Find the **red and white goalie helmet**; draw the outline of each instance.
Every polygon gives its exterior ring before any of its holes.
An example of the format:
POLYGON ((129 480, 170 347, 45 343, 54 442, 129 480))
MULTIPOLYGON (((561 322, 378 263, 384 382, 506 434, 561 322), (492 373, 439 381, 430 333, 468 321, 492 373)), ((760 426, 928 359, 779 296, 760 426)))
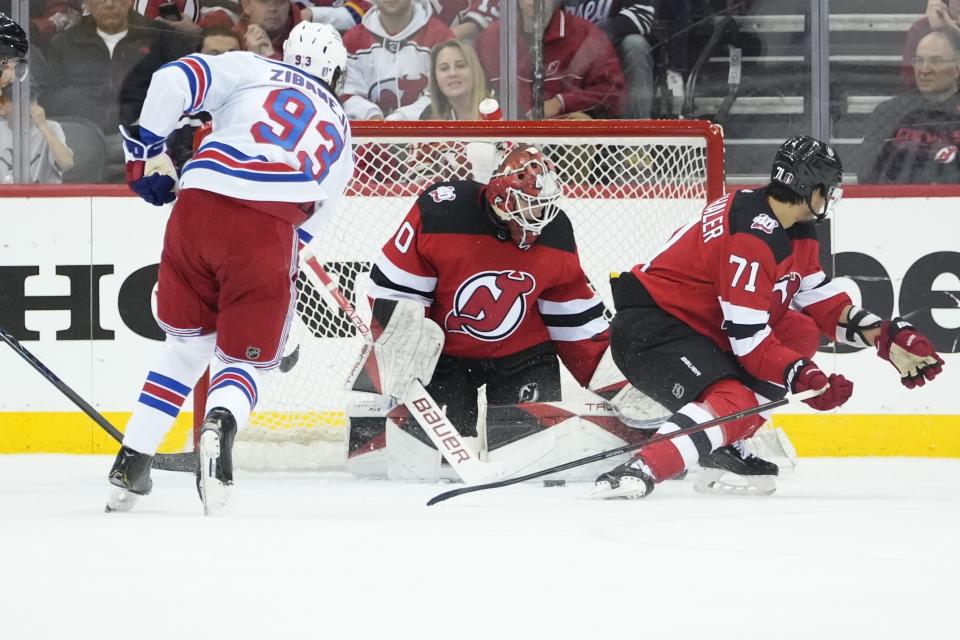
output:
POLYGON ((552 163, 535 147, 526 145, 513 150, 503 159, 491 178, 486 189, 486 196, 497 216, 507 224, 513 238, 522 249, 528 248, 559 213, 556 203, 563 194, 552 163))

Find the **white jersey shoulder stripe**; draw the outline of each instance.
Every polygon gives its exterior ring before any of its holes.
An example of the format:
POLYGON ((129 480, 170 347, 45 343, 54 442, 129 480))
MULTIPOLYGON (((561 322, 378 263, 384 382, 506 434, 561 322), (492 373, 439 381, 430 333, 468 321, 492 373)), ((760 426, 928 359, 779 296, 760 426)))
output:
POLYGON ((397 266, 381 251, 375 262, 375 264, 386 277, 393 282, 404 287, 427 293, 433 292, 436 288, 437 284, 437 278, 429 276, 422 276, 411 273, 397 266))

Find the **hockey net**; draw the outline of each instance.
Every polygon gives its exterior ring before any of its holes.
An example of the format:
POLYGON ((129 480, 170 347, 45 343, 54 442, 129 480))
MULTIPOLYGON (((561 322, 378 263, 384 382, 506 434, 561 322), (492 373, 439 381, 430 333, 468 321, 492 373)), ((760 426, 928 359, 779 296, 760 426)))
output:
MULTIPOLYGON (((335 213, 313 251, 366 322, 370 320, 366 294, 368 271, 385 241, 391 237, 419 194, 435 181, 461 179, 487 180, 504 148, 523 143, 535 143, 553 160, 564 191, 562 206, 574 225, 582 267, 611 310, 610 273, 626 270, 646 258, 668 238, 671 232, 699 213, 706 202, 722 195, 724 187, 722 131, 719 126, 700 121, 558 121, 521 123, 505 122, 354 123, 353 136, 356 170, 341 210, 335 213)), ((240 468, 272 470, 342 468, 346 457, 346 407, 354 394, 344 389, 345 380, 364 342, 347 316, 310 278, 301 264, 297 310, 293 333, 300 349, 297 364, 286 373, 275 370, 262 377, 259 403, 248 427, 236 439, 235 458, 240 468)))

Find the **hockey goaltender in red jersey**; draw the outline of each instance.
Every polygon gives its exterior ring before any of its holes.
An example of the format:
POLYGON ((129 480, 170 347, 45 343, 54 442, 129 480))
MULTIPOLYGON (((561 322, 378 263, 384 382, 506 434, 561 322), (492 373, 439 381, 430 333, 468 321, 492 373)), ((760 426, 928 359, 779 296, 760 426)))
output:
POLYGON ((475 436, 478 413, 477 389, 485 383, 488 404, 510 404, 561 400, 559 357, 580 384, 587 385, 609 343, 609 326, 600 297, 591 290, 581 266, 570 220, 556 204, 562 193, 550 161, 533 146, 522 146, 507 154, 487 185, 472 181, 443 182, 430 187, 418 199, 394 235, 385 245, 371 272, 370 297, 417 301, 424 305, 427 317, 443 328, 445 343, 427 391, 442 405, 447 405, 447 415, 463 436, 475 436))
MULTIPOLYGON (((853 395, 853 383, 840 374, 825 374, 813 360, 820 334, 857 347, 874 349, 897 369, 905 386, 911 389, 937 377, 944 365, 928 339, 902 318, 884 320, 857 305, 821 270, 815 224, 833 210, 841 195, 842 164, 834 149, 806 136, 787 139, 777 151, 768 187, 729 194, 705 207, 701 216, 676 232, 649 262, 638 265, 615 281, 613 292, 617 312, 611 328, 611 351, 620 370, 635 387, 675 412, 657 431, 665 434, 783 397, 788 391, 826 390, 806 403, 819 411, 842 406, 853 395)), ((778 467, 749 453, 742 444, 762 425, 764 417, 753 416, 642 448, 633 459, 598 477, 591 498, 643 497, 656 485, 698 462, 703 469, 697 488, 707 492, 773 493, 778 467)))

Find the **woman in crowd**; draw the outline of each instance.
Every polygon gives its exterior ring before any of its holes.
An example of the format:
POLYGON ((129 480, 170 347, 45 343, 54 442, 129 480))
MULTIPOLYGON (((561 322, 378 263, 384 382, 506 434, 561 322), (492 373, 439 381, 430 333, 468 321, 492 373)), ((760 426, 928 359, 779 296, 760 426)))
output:
POLYGON ((431 51, 430 60, 430 86, 431 106, 421 115, 421 120, 479 120, 480 116, 478 108, 479 104, 485 97, 486 79, 476 54, 470 46, 458 40, 451 40, 435 46, 431 51))

